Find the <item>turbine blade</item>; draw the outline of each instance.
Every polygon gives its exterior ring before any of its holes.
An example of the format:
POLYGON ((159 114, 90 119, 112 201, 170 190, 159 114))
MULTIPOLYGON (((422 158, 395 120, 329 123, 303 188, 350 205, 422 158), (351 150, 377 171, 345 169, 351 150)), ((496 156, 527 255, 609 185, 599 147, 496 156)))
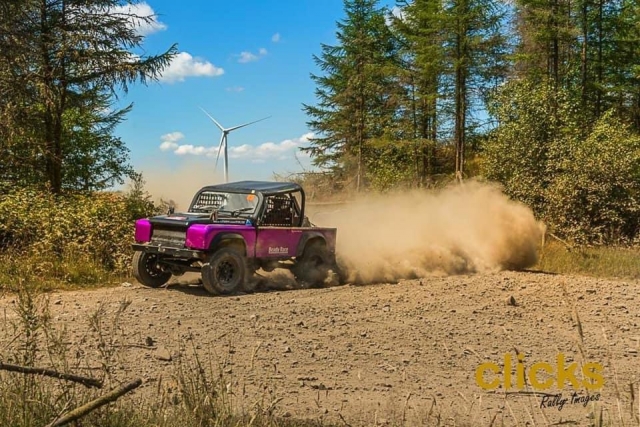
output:
POLYGON ((247 126, 267 119, 271 117, 272 116, 269 116, 258 120, 247 123, 237 126, 227 129, 228 132, 247 126))
POLYGON ((219 146, 217 152, 216 160, 214 168, 214 171, 217 171, 217 166, 222 148, 223 146, 223 142, 225 141, 225 137, 226 133, 224 131, 223 133, 220 140, 219 146))
POLYGON ((201 107, 199 108, 214 122, 221 131, 222 131, 226 130, 207 112, 201 107))

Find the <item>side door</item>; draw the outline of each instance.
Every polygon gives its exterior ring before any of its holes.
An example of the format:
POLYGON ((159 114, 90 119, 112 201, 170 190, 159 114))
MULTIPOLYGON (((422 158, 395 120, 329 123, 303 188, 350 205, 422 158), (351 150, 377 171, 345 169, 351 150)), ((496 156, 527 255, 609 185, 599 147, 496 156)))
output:
POLYGON ((290 194, 278 195, 266 196, 264 201, 265 205, 261 216, 258 221, 258 228, 256 246, 256 257, 261 258, 284 258, 295 257, 298 244, 302 235, 302 229, 292 227, 296 218, 295 202, 291 195, 290 194))

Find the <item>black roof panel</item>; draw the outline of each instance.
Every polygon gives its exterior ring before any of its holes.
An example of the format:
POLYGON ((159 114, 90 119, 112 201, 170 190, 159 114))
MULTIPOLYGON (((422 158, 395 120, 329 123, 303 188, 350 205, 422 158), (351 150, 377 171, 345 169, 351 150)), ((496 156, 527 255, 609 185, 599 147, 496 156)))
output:
POLYGON ((205 187, 201 190, 229 192, 250 192, 253 190, 266 194, 273 194, 299 190, 302 190, 301 186, 295 183, 289 182, 254 181, 240 181, 234 182, 213 185, 205 187))

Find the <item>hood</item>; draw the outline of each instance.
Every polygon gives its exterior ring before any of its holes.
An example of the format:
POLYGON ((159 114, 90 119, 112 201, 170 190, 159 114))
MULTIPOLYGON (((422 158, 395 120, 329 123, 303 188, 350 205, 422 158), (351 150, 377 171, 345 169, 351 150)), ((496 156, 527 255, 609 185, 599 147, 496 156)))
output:
POLYGON ((167 215, 161 215, 149 218, 149 222, 155 227, 160 228, 185 229, 194 224, 208 224, 212 222, 209 215, 205 213, 201 214, 191 213, 175 213, 167 215))

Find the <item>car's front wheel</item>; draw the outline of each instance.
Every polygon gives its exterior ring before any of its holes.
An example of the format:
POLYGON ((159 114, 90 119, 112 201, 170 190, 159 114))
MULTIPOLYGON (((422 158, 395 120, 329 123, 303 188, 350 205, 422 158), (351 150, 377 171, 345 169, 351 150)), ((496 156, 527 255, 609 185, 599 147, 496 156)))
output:
POLYGON ((135 251, 133 259, 133 270, 134 276, 139 282, 145 286, 155 288, 162 286, 168 282, 172 275, 170 271, 166 271, 161 268, 158 255, 141 251, 135 251))
POLYGON ((244 285, 247 277, 247 265, 246 260, 242 253, 235 247, 230 246, 221 248, 215 251, 206 264, 203 265, 201 272, 203 285, 209 293, 219 295, 228 295, 243 290, 244 285))

